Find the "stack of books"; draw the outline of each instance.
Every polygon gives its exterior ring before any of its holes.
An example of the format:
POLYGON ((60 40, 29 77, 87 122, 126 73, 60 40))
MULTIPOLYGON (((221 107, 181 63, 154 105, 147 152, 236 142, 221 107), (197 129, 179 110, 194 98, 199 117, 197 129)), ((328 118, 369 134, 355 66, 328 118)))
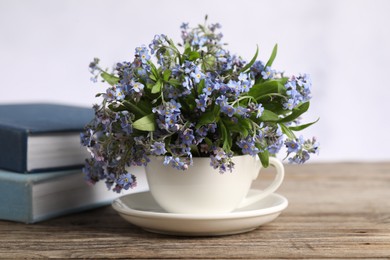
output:
MULTIPOLYGON (((108 190, 104 182, 89 186, 84 179, 82 168, 85 160, 89 155, 85 147, 80 144, 80 133, 86 124, 90 122, 93 117, 93 110, 89 108, 55 104, 40 104, 20 104, 0 105, 0 219, 30 223, 38 222, 66 214, 110 204, 112 200, 124 194, 118 194, 108 190)), ((138 187, 126 193, 146 191, 147 187, 144 169, 140 167, 136 167, 130 170, 137 176, 138 187)))

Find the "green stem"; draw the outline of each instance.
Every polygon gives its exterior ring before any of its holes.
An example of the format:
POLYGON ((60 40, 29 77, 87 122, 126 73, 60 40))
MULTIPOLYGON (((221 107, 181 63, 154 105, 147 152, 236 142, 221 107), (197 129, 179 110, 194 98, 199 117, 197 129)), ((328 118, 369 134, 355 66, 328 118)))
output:
POLYGON ((256 98, 255 100, 252 96, 243 96, 234 101, 231 105, 234 106, 236 103, 241 101, 242 100, 247 99, 252 100, 257 104, 256 98))

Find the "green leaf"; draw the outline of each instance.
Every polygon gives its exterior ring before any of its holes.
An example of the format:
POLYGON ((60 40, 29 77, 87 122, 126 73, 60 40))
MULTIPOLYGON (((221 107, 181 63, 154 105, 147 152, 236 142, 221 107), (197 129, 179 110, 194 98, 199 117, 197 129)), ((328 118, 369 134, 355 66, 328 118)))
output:
POLYGON ((177 87, 181 86, 182 84, 179 80, 175 79, 171 79, 167 82, 171 85, 177 87))
POLYGON ((277 50, 278 46, 276 43, 273 49, 272 53, 269 60, 268 61, 265 66, 266 68, 267 66, 271 67, 275 58, 277 54, 277 50))
POLYGON ((319 117, 316 121, 309 123, 297 126, 292 126, 288 127, 291 129, 289 130, 296 131, 300 131, 318 122, 319 121, 319 117))
POLYGON ((244 127, 249 130, 252 130, 253 126, 253 123, 251 119, 247 118, 245 118, 239 117, 238 119, 238 123, 244 127))
POLYGON ((191 50, 191 46, 187 41, 184 46, 185 51, 184 52, 183 54, 188 56, 190 54, 191 50))
POLYGON ((146 83, 146 88, 150 90, 152 89, 155 84, 151 83, 147 82, 149 83, 146 83))
POLYGON ((212 109, 208 110, 207 110, 201 115, 197 124, 196 125, 196 129, 198 129, 202 126, 208 124, 214 123, 218 121, 220 108, 218 107, 220 106, 215 106, 212 109))
POLYGON ((108 107, 111 111, 118 112, 123 111, 127 111, 127 108, 122 104, 117 104, 116 103, 108 105, 108 107))
POLYGON ((260 121, 265 122, 276 122, 280 120, 279 116, 275 113, 269 110, 265 109, 264 110, 260 118, 259 119, 260 121))
POLYGON ((158 71, 155 65, 150 61, 148 61, 149 66, 150 64, 152 75, 154 76, 154 80, 158 80, 160 78, 159 75, 158 71))
POLYGON ((213 142, 207 137, 205 137, 204 140, 209 147, 212 147, 213 146, 213 142))
POLYGON ((136 103, 132 101, 124 100, 123 99, 122 104, 118 105, 120 106, 114 106, 112 103, 109 107, 111 110, 116 111, 123 111, 125 110, 135 115, 135 118, 140 118, 145 116, 152 112, 152 106, 150 102, 141 100, 136 103))
POLYGON ((155 74, 150 74, 149 77, 151 79, 154 81, 157 81, 157 78, 153 75, 155 74))
POLYGON ((267 150, 265 150, 259 153, 258 154, 259 157, 262 164, 264 168, 267 168, 269 165, 269 151, 267 150))
POLYGON ((289 127, 288 127, 282 123, 279 123, 279 127, 280 126, 283 133, 290 139, 296 139, 296 138, 295 134, 291 131, 289 127))
POLYGON ((188 59, 191 61, 193 61, 201 57, 201 55, 196 51, 191 51, 188 56, 188 59))
POLYGON ((240 117, 238 119, 238 125, 240 126, 241 132, 242 137, 245 138, 248 136, 253 127, 252 122, 252 120, 248 118, 244 118, 240 117))
POLYGON ((153 94, 159 93, 161 90, 162 86, 162 82, 160 81, 161 80, 157 81, 155 85, 152 87, 151 92, 153 94))
POLYGON ((170 147, 171 141, 171 136, 168 136, 168 137, 164 139, 165 147, 168 153, 173 154, 173 153, 170 147))
POLYGON ((249 135, 249 132, 247 128, 243 125, 242 124, 233 122, 230 118, 225 118, 225 116, 222 120, 226 128, 230 130, 229 131, 234 133, 238 133, 243 137, 245 138, 246 137, 249 135))
POLYGON ((181 102, 182 108, 186 113, 189 113, 193 111, 196 107, 196 101, 194 96, 193 95, 189 95, 184 98, 184 102, 181 102))
POLYGON ((259 100, 262 98, 271 94, 276 94, 274 93, 280 94, 284 94, 285 90, 284 86, 280 80, 271 80, 269 81, 268 81, 253 85, 248 94, 249 95, 253 97, 257 100, 259 100))
POLYGON ((215 55, 207 55, 204 57, 202 57, 202 62, 203 60, 201 67, 202 65, 202 70, 206 71, 211 70, 213 70, 216 62, 216 58, 215 55))
POLYGON ((134 128, 141 131, 148 131, 150 132, 155 131, 156 127, 156 125, 155 118, 153 113, 150 114, 145 116, 137 120, 132 124, 133 128, 134 128))
POLYGON ((278 122, 283 123, 290 122, 296 119, 301 115, 307 111, 310 105, 310 101, 306 102, 293 109, 291 114, 279 120, 278 122))
POLYGON ((197 90, 198 94, 202 93, 203 90, 205 86, 205 79, 202 79, 199 83, 197 90))
POLYGON ((256 61, 258 54, 259 49, 257 45, 256 51, 254 56, 249 63, 244 66, 239 72, 244 72, 252 66, 256 61))
POLYGON ((224 151, 229 152, 231 151, 232 142, 232 138, 231 138, 229 130, 227 129, 222 121, 219 121, 219 128, 221 136, 222 142, 223 140, 223 144, 222 149, 223 147, 224 151))
POLYGON ((124 100, 122 103, 125 108, 130 112, 134 114, 137 117, 135 118, 139 118, 147 115, 147 112, 141 109, 139 105, 137 104, 135 104, 130 101, 124 100))
POLYGON ((115 76, 104 71, 102 71, 101 74, 100 74, 103 79, 109 84, 113 86, 119 82, 119 78, 115 76))
POLYGON ((164 71, 163 76, 164 81, 167 82, 168 81, 170 77, 172 72, 170 72, 172 71, 168 69, 164 71))

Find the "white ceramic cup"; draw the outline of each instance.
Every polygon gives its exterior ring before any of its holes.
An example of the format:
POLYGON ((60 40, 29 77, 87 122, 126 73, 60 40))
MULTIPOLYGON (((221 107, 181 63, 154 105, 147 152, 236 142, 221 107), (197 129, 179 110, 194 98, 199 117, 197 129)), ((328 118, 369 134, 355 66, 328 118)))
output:
POLYGON ((274 166, 276 170, 276 176, 269 186, 256 195, 248 197, 248 193, 252 183, 257 178, 262 166, 260 160, 249 155, 233 156, 234 168, 232 172, 228 171, 222 174, 217 169, 213 169, 210 165, 210 158, 193 158, 193 165, 184 171, 175 169, 170 166, 163 165, 164 157, 150 157, 151 160, 146 167, 146 175, 150 191, 157 203, 166 211, 172 213, 201 214, 212 214, 227 213, 239 208, 244 207, 262 199, 268 195, 276 191, 282 183, 284 176, 284 168, 282 163, 276 158, 270 157, 270 165, 274 166))

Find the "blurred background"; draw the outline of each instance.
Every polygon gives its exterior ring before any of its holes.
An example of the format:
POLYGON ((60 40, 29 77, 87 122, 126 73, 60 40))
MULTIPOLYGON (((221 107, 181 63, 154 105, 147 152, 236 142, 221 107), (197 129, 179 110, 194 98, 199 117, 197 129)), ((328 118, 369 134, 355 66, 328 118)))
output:
POLYGON ((101 64, 111 68, 117 61, 132 60, 135 47, 149 44, 155 34, 166 34, 176 42, 180 41, 180 26, 182 22, 189 22, 190 26, 203 22, 204 16, 208 13, 210 23, 221 23, 225 42, 229 43, 228 49, 248 60, 252 58, 258 43, 260 51, 259 58, 266 62, 276 42, 280 47, 273 67, 288 74, 309 73, 313 82, 311 108, 302 121, 309 122, 321 117, 318 123, 302 133, 307 137, 316 136, 321 144, 320 155, 312 158, 311 162, 356 161, 379 161, 390 160, 390 143, 386 133, 390 133, 389 110, 390 86, 389 82, 390 68, 390 1, 384 0, 288 0, 260 1, 242 0, 238 1, 222 0, 145 0, 141 1, 77 0, 0 0, 0 104, 27 102, 53 102, 91 107, 99 101, 94 95, 105 90, 105 85, 91 83, 88 64, 95 57, 101 58, 101 64))

